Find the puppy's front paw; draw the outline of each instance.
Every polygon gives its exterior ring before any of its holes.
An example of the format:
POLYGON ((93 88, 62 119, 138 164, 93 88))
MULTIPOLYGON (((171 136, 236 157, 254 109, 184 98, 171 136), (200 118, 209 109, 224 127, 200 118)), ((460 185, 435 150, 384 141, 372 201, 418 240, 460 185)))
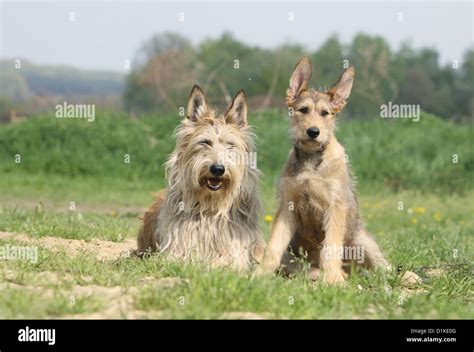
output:
POLYGON ((321 270, 318 268, 316 268, 312 267, 309 271, 309 278, 310 280, 315 282, 318 281, 321 275, 321 270))
POLYGON ((274 272, 273 268, 270 266, 263 264, 259 264, 255 269, 252 274, 252 276, 259 277, 272 275, 274 272))
POLYGON ((347 276, 347 274, 341 269, 337 270, 323 271, 323 277, 322 275, 323 283, 324 283, 328 285, 343 285, 347 276))

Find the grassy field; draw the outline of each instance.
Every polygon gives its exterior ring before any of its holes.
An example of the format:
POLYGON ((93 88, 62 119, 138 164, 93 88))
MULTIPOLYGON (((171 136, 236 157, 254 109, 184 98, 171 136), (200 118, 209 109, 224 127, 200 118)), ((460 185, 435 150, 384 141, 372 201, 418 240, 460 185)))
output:
MULTIPOLYGON (((358 179, 361 209, 369 230, 374 234, 394 266, 417 273, 424 281, 407 287, 396 273, 353 276, 346 287, 322 287, 311 282, 303 274, 291 280, 278 277, 256 278, 223 270, 210 271, 203 267, 183 265, 158 256, 143 261, 127 257, 127 249, 132 249, 139 224, 137 218, 151 200, 149 193, 160 189, 165 185, 162 164, 174 145, 171 134, 179 120, 175 117, 145 117, 141 119, 129 119, 119 115, 97 116, 95 122, 38 117, 21 123, 0 126, 0 251, 17 245, 38 249, 37 260, 0 260, 0 318, 17 318, 75 317, 82 318, 438 318, 474 318, 474 297, 472 289, 474 213, 472 126, 454 125, 425 114, 418 123, 412 121, 371 119, 361 121, 341 120, 337 136, 345 146, 358 179), (130 163, 123 162, 125 154, 130 155, 130 163)), ((275 184, 289 148, 286 118, 279 114, 270 112, 250 117, 258 136, 258 165, 263 172, 262 189, 265 215, 273 215, 276 203, 275 184)), ((262 220, 262 225, 267 235, 271 224, 262 220)))

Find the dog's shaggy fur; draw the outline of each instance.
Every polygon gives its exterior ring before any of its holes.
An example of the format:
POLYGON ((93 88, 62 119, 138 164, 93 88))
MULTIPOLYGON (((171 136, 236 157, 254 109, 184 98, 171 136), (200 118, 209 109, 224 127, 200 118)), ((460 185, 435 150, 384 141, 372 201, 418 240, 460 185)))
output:
POLYGON ((291 113, 291 133, 293 146, 283 172, 279 189, 280 193, 280 204, 262 264, 257 269, 258 274, 273 272, 281 265, 287 273, 294 270, 289 253, 285 251, 290 243, 290 250, 297 254, 303 254, 311 264, 313 277, 317 277, 321 268, 324 282, 331 284, 344 281, 346 274, 343 269, 343 262, 354 262, 356 258, 344 258, 349 249, 355 248, 363 252, 362 265, 368 268, 382 267, 389 268, 388 264, 375 241, 365 230, 359 214, 358 205, 354 184, 348 165, 344 149, 334 136, 334 131, 336 116, 344 107, 351 90, 355 71, 351 66, 341 76, 333 88, 325 93, 307 89, 311 73, 311 64, 307 58, 303 58, 296 67, 290 81, 290 86, 287 93, 287 104, 291 113))
POLYGON ((165 253, 171 257, 189 261, 207 262, 214 266, 226 266, 238 270, 248 269, 254 261, 258 261, 263 254, 264 246, 259 227, 260 204, 258 187, 259 171, 248 164, 248 155, 254 151, 254 137, 247 123, 247 107, 245 95, 242 91, 238 93, 225 113, 220 115, 207 105, 204 94, 200 88, 195 86, 192 91, 188 102, 187 115, 176 130, 176 147, 166 163, 166 170, 168 185, 166 192, 158 195, 155 204, 145 213, 144 222, 138 237, 138 253, 142 254, 148 251, 156 251, 165 253))

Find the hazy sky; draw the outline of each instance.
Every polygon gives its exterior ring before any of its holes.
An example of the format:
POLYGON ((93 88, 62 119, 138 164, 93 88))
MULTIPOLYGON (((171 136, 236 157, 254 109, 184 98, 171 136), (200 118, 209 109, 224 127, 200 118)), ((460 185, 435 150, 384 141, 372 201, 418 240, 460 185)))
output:
POLYGON ((403 40, 410 40, 415 48, 427 46, 434 47, 440 52, 443 64, 453 59, 461 59, 463 52, 472 45, 473 21, 473 2, 380 2, 341 1, 321 2, 284 2, 280 1, 244 2, 205 2, 97 1, 12 2, 1 1, 1 38, 0 57, 5 58, 25 58, 40 64, 66 64, 82 68, 124 71, 124 60, 133 58, 142 41, 148 38, 154 33, 165 31, 177 31, 195 43, 207 38, 220 36, 223 31, 230 31, 238 39, 250 44, 271 48, 286 42, 299 42, 311 50, 316 49, 330 35, 336 33, 345 44, 359 31, 384 36, 395 50, 403 40), (289 13, 294 13, 294 22, 289 21, 289 13), (75 21, 70 21, 70 12, 75 14, 75 21), (180 12, 184 14, 184 22, 179 21, 180 12), (401 13, 404 21, 398 21, 401 13))

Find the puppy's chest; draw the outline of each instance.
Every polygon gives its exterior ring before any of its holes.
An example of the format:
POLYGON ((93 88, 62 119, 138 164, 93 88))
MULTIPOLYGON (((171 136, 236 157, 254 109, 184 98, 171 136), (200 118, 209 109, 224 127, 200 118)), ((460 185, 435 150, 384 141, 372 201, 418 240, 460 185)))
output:
POLYGON ((329 180, 315 170, 307 169, 309 170, 304 170, 293 177, 287 180, 287 184, 290 191, 291 195, 294 200, 296 209, 303 213, 310 212, 314 217, 314 213, 322 213, 328 207, 331 202, 333 185, 334 181, 329 180))

